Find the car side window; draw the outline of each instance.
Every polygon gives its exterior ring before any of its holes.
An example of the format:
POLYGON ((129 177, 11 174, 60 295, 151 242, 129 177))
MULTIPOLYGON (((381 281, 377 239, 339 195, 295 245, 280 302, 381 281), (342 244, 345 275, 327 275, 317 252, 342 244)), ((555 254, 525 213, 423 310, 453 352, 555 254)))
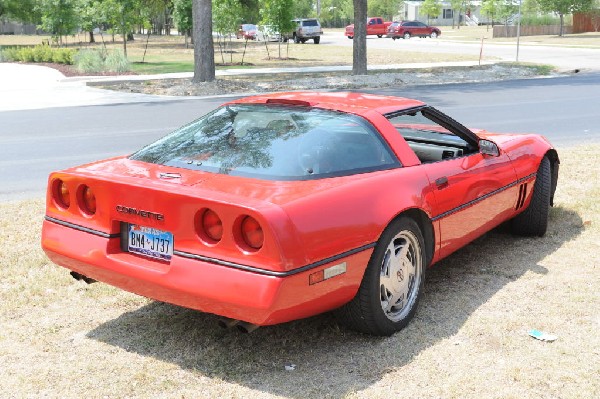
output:
POLYGON ((450 130, 436 122, 428 118, 420 111, 416 111, 388 117, 388 119, 404 139, 422 163, 428 163, 442 161, 447 159, 451 159, 466 155, 472 152, 471 148, 465 140, 451 132, 450 130))

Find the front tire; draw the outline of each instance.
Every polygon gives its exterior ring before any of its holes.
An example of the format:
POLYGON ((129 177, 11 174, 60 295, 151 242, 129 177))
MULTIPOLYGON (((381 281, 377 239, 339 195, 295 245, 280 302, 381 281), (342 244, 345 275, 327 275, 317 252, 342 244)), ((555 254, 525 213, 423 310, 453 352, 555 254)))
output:
POLYGON ((526 236, 543 236, 547 230, 548 219, 551 197, 552 178, 551 177, 551 166, 548 158, 544 156, 538 169, 529 206, 521 213, 511 220, 511 230, 514 234, 526 236))
POLYGON ((438 37, 438 35, 435 31, 431 32, 430 37, 430 38, 434 39, 438 37))
POLYGON ((378 241, 370 259, 357 294, 352 300, 337 311, 337 315, 341 322, 354 330, 373 335, 388 336, 404 328, 415 314, 420 296, 423 290, 426 263, 424 239, 418 224, 412 219, 407 217, 399 217, 386 228, 378 241))

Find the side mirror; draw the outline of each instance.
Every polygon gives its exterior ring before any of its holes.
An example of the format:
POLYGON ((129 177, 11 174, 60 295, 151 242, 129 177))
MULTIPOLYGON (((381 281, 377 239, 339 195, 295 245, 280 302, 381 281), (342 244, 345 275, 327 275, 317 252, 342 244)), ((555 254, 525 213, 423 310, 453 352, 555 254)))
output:
POLYGON ((500 152, 498 146, 493 142, 489 140, 479 140, 479 151, 480 153, 485 155, 496 156, 496 157, 500 155, 500 152))

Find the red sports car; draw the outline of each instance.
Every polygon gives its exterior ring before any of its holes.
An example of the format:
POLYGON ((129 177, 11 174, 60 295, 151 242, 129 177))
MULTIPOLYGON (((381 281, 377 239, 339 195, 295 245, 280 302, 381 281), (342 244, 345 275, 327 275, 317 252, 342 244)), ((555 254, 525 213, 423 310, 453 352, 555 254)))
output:
POLYGON ((496 134, 467 128, 436 109, 417 100, 355 93, 305 93, 272 94, 245 98, 224 105, 133 154, 55 172, 49 176, 46 216, 43 223, 42 246, 52 261, 70 270, 75 279, 98 280, 153 299, 224 316, 227 324, 249 331, 260 325, 281 323, 336 309, 341 321, 355 330, 377 335, 390 335, 405 326, 414 314, 422 293, 426 268, 507 220, 516 234, 541 236, 546 232, 548 212, 557 183, 559 160, 556 150, 540 135, 496 134))

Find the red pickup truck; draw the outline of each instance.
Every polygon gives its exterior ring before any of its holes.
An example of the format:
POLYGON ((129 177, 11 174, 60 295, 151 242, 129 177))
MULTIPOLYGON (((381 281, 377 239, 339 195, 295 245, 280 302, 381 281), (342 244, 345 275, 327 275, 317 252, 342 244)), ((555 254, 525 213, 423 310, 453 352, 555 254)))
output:
MULTIPOLYGON (((387 34, 387 29, 393 22, 386 22, 380 17, 372 17, 367 19, 367 35, 376 35, 380 38, 387 34)), ((345 34, 349 39, 353 39, 354 35, 354 23, 345 27, 345 34)))

